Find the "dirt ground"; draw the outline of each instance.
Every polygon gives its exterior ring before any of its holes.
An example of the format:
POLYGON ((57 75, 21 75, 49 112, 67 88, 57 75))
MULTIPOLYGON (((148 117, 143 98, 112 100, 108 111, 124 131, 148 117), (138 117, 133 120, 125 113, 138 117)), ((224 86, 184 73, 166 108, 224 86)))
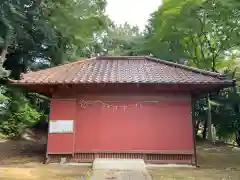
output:
POLYGON ((214 147, 209 145, 205 145, 201 144, 201 145, 197 147, 198 160, 199 168, 153 168, 148 171, 152 176, 154 180, 192 180, 240 180, 240 151, 233 150, 233 148, 225 145, 218 146, 214 147))
POLYGON ((47 139, 45 134, 37 132, 28 131, 24 136, 22 140, 6 140, 0 139, 0 180, 78 180, 82 180, 82 177, 87 177, 89 172, 90 172, 88 167, 82 167, 70 166, 72 167, 57 165, 48 165, 44 164, 45 160, 46 144, 47 139))
MULTIPOLYGON (((90 173, 90 169, 86 167, 69 166, 51 165, 47 165, 43 164, 45 155, 46 141, 42 136, 31 138, 27 140, 0 140, 0 180, 81 180, 90 173)), ((233 151, 231 147, 225 146, 212 147, 212 146, 200 144, 197 149, 200 168, 153 168, 148 170, 154 180, 183 180, 187 179, 196 180, 240 180, 240 151, 233 151)))

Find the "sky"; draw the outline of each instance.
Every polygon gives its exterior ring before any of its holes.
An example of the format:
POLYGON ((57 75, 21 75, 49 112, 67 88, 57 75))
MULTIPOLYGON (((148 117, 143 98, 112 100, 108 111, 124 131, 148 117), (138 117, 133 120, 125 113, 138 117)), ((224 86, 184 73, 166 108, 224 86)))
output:
POLYGON ((151 13, 158 8, 161 4, 161 0, 107 0, 108 6, 107 4, 106 12, 113 21, 117 24, 122 24, 125 22, 127 22, 132 25, 138 25, 141 30, 143 30, 146 23, 149 18, 151 13))

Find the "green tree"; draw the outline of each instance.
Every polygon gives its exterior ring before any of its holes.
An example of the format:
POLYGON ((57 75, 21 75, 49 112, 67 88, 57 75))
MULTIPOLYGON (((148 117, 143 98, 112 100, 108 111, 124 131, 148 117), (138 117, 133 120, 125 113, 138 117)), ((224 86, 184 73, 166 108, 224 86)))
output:
POLYGON ((235 0, 222 1, 222 0, 205 1, 197 0, 165 0, 162 6, 155 12, 153 14, 149 24, 148 31, 150 35, 148 38, 148 45, 151 53, 157 56, 168 56, 169 54, 173 61, 179 61, 180 58, 187 59, 187 64, 200 68, 216 71, 218 66, 221 66, 221 63, 224 62, 226 56, 231 56, 230 52, 234 49, 238 48, 240 43, 238 36, 240 35, 239 33, 240 25, 238 20, 240 15, 239 8, 240 10, 240 2, 235 0))
POLYGON ((144 38, 143 33, 139 30, 138 26, 131 26, 130 24, 126 23, 125 23, 121 25, 117 25, 109 19, 107 21, 107 29, 97 34, 96 35, 92 42, 87 48, 88 54, 90 54, 90 56, 95 56, 99 54, 102 55, 138 55, 142 54, 142 45, 144 38))
POLYGON ((136 26, 132 26, 127 23, 122 24, 124 25, 117 25, 113 24, 109 27, 108 31, 108 35, 106 40, 105 41, 106 48, 107 50, 107 54, 112 55, 138 55, 138 46, 143 36, 138 27, 136 26))
MULTIPOLYGON (((3 0, 0 4, 0 61, 0 76, 6 76, 4 68, 11 71, 10 77, 14 79, 20 78, 20 73, 56 65, 71 60, 76 57, 75 49, 83 49, 91 43, 94 35, 105 28, 105 17, 104 12, 106 3, 105 0, 49 0, 38 0, 34 1, 30 0, 3 0)), ((5 85, 0 88, 1 107, 0 108, 1 115, 0 128, 2 132, 11 136, 19 136, 22 131, 26 126, 34 124, 42 118, 41 112, 47 113, 48 105, 48 100, 39 100, 38 96, 31 96, 27 93, 9 86, 5 85), (40 108, 34 104, 40 101, 40 108)), ((84 57, 87 54, 79 54, 84 57)))
POLYGON ((1 104, 0 117, 1 117, 0 126, 0 133, 7 135, 11 137, 19 137, 26 127, 33 125, 37 121, 41 118, 41 113, 36 110, 34 106, 33 108, 21 91, 22 90, 16 89, 11 89, 7 88, 5 92, 6 97, 9 97, 3 101, 1 104))
POLYGON ((36 58, 41 58, 49 61, 49 65, 53 66, 72 59, 75 48, 83 48, 89 44, 94 36, 94 34, 105 27, 105 17, 104 13, 106 2, 103 0, 71 0, 43 1, 39 0, 35 1, 29 0, 16 0, 12 1, 8 0, 4 0, 1 4, 0 17, 0 23, 2 31, 0 35, 3 43, 0 45, 1 55, 6 61, 4 65, 7 69, 12 70, 12 77, 17 78, 22 71, 26 71, 28 66, 32 63, 36 61, 36 58))
MULTIPOLYGON (((46 21, 50 22, 54 28, 64 39, 63 41, 61 40, 58 47, 59 51, 58 53, 53 53, 53 55, 58 56, 55 58, 60 60, 63 58, 58 57, 61 52, 65 52, 65 56, 62 57, 66 60, 71 60, 74 58, 88 55, 82 52, 82 50, 88 47, 92 42, 96 36, 97 33, 101 32, 107 28, 105 12, 106 0, 62 0, 55 1, 52 0, 48 1, 44 1, 43 6, 43 10, 45 15, 46 21), (64 43, 65 41, 65 46, 61 47, 64 43)), ((56 51, 54 47, 52 51, 56 51)))

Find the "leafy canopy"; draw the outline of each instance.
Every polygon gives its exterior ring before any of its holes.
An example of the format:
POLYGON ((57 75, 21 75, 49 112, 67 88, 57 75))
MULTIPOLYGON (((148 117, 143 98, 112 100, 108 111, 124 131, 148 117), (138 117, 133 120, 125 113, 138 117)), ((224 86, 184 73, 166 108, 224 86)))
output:
POLYGON ((163 5, 157 11, 153 13, 147 29, 149 51, 153 54, 159 57, 163 57, 173 61, 186 60, 187 58, 187 64, 206 69, 216 71, 218 66, 222 67, 221 63, 225 63, 226 55, 230 60, 234 55, 233 50, 239 47, 240 43, 239 37, 240 33, 240 24, 239 20, 240 16, 240 2, 236 0, 229 0, 225 1, 219 0, 208 0, 204 1, 200 0, 165 0, 163 5))

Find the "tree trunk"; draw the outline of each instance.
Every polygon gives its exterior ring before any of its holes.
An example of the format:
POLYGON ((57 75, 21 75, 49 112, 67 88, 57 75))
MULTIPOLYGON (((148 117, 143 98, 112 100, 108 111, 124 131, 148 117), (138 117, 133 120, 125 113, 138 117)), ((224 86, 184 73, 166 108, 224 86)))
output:
POLYGON ((9 75, 9 71, 8 71, 4 68, 3 67, 4 62, 6 58, 7 52, 7 48, 4 48, 0 49, 0 79, 3 78, 7 77, 9 75))
POLYGON ((10 31, 8 30, 6 34, 4 39, 4 43, 0 48, 0 72, 1 70, 0 74, 1 78, 2 76, 6 76, 8 75, 8 71, 7 71, 3 68, 3 64, 6 58, 6 56, 8 52, 8 48, 10 40, 10 31))
POLYGON ((9 29, 8 28, 4 37, 4 42, 2 46, 1 48, 0 46, 0 60, 3 61, 2 64, 5 60, 6 56, 8 52, 8 48, 10 43, 11 35, 11 30, 9 29))
POLYGON ((197 135, 199 129, 200 123, 202 121, 198 121, 196 122, 195 131, 195 135, 197 135))
MULTIPOLYGON (((1 60, 5 60, 7 53, 7 47, 3 47, 0 52, 0 56, 1 60)), ((2 61, 2 63, 3 63, 3 62, 2 61)))
POLYGON ((212 127, 211 129, 212 121, 211 109, 210 98, 210 94, 208 94, 208 100, 207 98, 208 104, 208 117, 207 122, 208 136, 208 141, 212 142, 212 127))
POLYGON ((236 134, 236 142, 238 147, 240 147, 240 132, 239 130, 236 134))
POLYGON ((204 125, 202 133, 202 138, 205 139, 206 139, 206 136, 207 132, 206 134, 207 130, 207 120, 205 120, 204 123, 204 125))
MULTIPOLYGON (((239 129, 236 133, 236 139, 235 139, 238 146, 240 147, 240 131, 239 129)), ((237 101, 234 105, 234 110, 236 114, 239 114, 240 110, 238 102, 237 101)), ((237 94, 236 82, 234 81, 233 89, 235 94, 237 94)), ((236 72, 236 68, 233 74, 233 79, 234 77, 236 72)))

